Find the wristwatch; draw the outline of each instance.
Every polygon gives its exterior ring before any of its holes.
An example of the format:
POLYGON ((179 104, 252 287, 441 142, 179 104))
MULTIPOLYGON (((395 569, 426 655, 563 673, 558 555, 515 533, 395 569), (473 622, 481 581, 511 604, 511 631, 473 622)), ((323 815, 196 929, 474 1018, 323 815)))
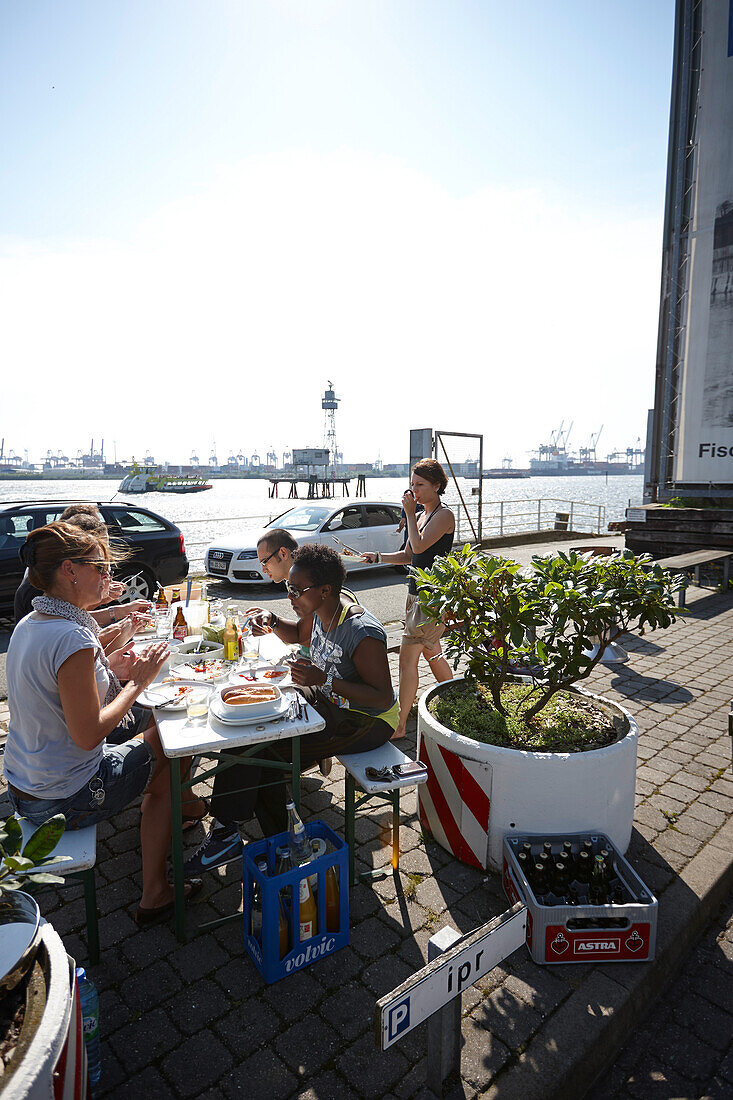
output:
POLYGON ((333 668, 330 668, 327 673, 325 681, 322 688, 324 694, 329 695, 331 694, 334 675, 334 671, 333 668))

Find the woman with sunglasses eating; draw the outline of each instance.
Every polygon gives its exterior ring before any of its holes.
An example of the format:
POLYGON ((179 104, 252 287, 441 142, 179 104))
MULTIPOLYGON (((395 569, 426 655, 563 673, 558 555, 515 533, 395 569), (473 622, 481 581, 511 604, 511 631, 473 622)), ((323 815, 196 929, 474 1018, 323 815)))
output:
MULTIPOLYGON (((380 622, 369 612, 341 592, 347 574, 340 556, 328 547, 308 544, 295 552, 286 591, 299 620, 312 615, 309 659, 300 658, 292 664, 292 679, 310 705, 326 720, 325 730, 301 737, 301 768, 305 768, 327 756, 377 749, 391 738, 397 723, 398 708, 388 663, 386 633, 380 622)), ((189 874, 223 865, 242 855, 238 827, 255 814, 266 837, 287 828, 284 781, 271 779, 274 773, 244 761, 216 774, 211 804, 215 821, 205 841, 185 867, 189 874)), ((262 753, 281 759, 291 759, 291 741, 281 740, 264 747, 262 753)), ((278 620, 275 625, 283 642, 298 643, 298 623, 278 620)))
MULTIPOLYGON (((88 611, 103 601, 108 590, 112 558, 108 545, 94 535, 60 521, 30 532, 22 550, 32 583, 43 592, 33 600, 33 612, 20 621, 10 640, 6 665, 10 717, 4 763, 10 803, 18 814, 37 825, 62 812, 68 829, 78 829, 110 818, 145 792, 142 807, 141 833, 143 889, 135 920, 143 926, 173 911, 173 890, 166 877, 166 860, 171 830, 169 770, 154 723, 144 730, 143 739, 112 746, 106 743, 107 736, 118 725, 140 692, 153 682, 167 655, 165 643, 152 645, 130 663, 129 680, 123 687, 112 673, 98 638, 99 627, 88 611)), ((201 886, 189 883, 189 896, 201 886)))

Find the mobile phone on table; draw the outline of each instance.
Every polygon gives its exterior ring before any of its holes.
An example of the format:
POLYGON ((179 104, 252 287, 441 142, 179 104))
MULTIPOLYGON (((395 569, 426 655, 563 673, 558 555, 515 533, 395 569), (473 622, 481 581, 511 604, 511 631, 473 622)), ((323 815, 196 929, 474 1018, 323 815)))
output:
POLYGON ((402 778, 414 777, 423 775, 427 773, 427 768, 425 764, 420 761, 410 761, 406 763, 394 765, 393 772, 397 777, 402 778))

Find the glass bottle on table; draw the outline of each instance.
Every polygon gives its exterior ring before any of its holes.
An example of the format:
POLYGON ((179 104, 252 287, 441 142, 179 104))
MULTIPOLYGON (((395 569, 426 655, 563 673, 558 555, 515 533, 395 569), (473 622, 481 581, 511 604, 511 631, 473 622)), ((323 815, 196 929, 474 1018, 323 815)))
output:
POLYGON ((177 640, 183 640, 187 637, 188 629, 182 606, 179 604, 173 624, 173 638, 177 640))
POLYGON ((230 615, 228 609, 227 617, 223 634, 224 654, 225 661, 232 663, 236 663, 239 658, 239 641, 238 634, 233 617, 230 615))
POLYGON ((169 609, 168 601, 165 594, 163 587, 161 586, 158 591, 155 603, 155 611, 167 612, 169 609))

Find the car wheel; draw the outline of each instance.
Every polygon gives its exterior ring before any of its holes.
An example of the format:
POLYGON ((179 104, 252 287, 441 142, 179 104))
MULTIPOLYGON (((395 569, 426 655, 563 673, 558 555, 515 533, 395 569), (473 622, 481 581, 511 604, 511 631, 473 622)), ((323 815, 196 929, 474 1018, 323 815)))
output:
POLYGON ((146 570, 136 571, 132 568, 128 568, 118 578, 120 582, 126 584, 126 589, 119 601, 124 603, 139 599, 152 600, 156 590, 156 582, 146 570))

